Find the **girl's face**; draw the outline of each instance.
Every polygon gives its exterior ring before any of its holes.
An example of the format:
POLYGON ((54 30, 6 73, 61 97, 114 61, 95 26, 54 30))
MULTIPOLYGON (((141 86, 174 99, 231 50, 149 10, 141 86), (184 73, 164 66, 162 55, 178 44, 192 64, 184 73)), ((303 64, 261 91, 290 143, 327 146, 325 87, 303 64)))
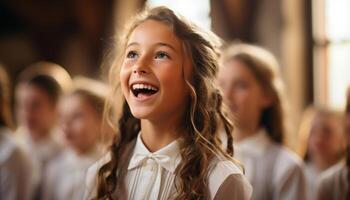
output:
POLYGON ((18 120, 20 125, 25 127, 29 132, 34 139, 40 139, 46 137, 49 133, 55 122, 56 118, 56 107, 49 97, 48 94, 38 87, 34 85, 20 84, 17 89, 16 94, 16 111, 18 120))
POLYGON ((259 122, 262 110, 269 105, 269 101, 267 95, 265 95, 263 90, 250 70, 244 63, 236 59, 234 59, 227 62, 220 68, 218 76, 218 83, 221 87, 224 94, 224 101, 231 111, 233 115, 233 121, 236 122, 236 125, 241 128, 247 128, 251 129, 252 126, 256 126, 259 122))
POLYGON ((344 135, 342 131, 341 123, 338 122, 336 117, 328 115, 323 115, 317 114, 312 123, 310 134, 308 142, 308 150, 311 160, 316 159, 322 160, 326 162, 331 162, 335 159, 337 159, 339 155, 345 148, 345 140, 344 135))
POLYGON ((101 121, 95 111, 89 103, 85 99, 78 95, 74 95, 66 97, 60 102, 59 111, 59 125, 62 130, 64 134, 65 139, 69 146, 74 149, 77 153, 82 154, 94 149, 99 137, 101 125, 101 121))
POLYGON ((184 112, 187 105, 187 101, 189 96, 187 87, 184 76, 184 66, 189 67, 187 57, 184 55, 181 42, 172 31, 168 25, 154 20, 147 20, 137 26, 131 34, 127 45, 120 73, 121 87, 124 95, 130 107, 132 113, 135 117, 140 119, 161 120, 166 120, 184 112))

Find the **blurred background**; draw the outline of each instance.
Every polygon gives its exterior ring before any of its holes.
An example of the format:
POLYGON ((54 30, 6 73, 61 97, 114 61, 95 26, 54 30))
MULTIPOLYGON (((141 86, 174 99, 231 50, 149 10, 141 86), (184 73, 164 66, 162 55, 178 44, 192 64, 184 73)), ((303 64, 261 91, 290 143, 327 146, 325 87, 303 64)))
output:
POLYGON ((289 98, 292 125, 296 127, 304 109, 311 104, 324 105, 343 110, 345 103, 345 92, 350 83, 350 11, 350 0, 194 0, 130 0, 124 1, 118 0, 3 0, 0 3, 0 61, 10 74, 12 81, 15 82, 20 71, 31 64, 40 60, 47 60, 63 66, 72 76, 81 75, 104 80, 103 71, 100 66, 106 54, 114 45, 114 38, 128 19, 145 6, 152 5, 166 5, 191 19, 206 29, 210 29, 226 41, 238 40, 263 46, 274 53, 281 65, 281 69, 289 98))

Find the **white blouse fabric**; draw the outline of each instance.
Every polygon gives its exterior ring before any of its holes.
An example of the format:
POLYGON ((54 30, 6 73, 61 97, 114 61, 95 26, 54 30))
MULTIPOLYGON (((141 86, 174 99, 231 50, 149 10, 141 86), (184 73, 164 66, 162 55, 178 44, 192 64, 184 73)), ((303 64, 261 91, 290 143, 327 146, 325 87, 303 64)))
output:
POLYGON ((349 184, 350 184, 348 180, 348 169, 345 162, 341 162, 323 172, 320 176, 317 189, 317 200, 348 200, 347 194, 349 191, 348 192, 349 184))
MULTIPOLYGON (((176 195, 176 190, 174 185, 175 181, 175 170, 182 158, 181 158, 179 146, 179 140, 174 141, 163 148, 153 153, 148 150, 143 143, 139 134, 137 138, 135 147, 130 160, 125 178, 125 184, 129 200, 145 200, 143 199, 157 200, 170 199, 176 195)), ((225 160, 216 160, 209 174, 209 185, 210 199, 214 199, 223 182, 231 175, 235 175, 239 176, 239 181, 235 181, 231 189, 234 190, 235 186, 241 190, 236 193, 239 193, 239 198, 232 198, 235 199, 250 199, 252 191, 251 187, 247 180, 244 177, 240 169, 233 162, 225 160)), ((97 182, 96 178, 98 169, 111 158, 106 156, 89 169, 86 182, 86 189, 84 199, 91 199, 96 196, 97 182)))
POLYGON ((317 181, 321 172, 321 171, 316 168, 312 163, 308 162, 304 165, 304 172, 306 180, 306 184, 307 188, 306 190, 307 196, 307 200, 314 200, 316 199, 317 181))
POLYGON ((7 129, 3 128, 0 128, 0 200, 27 200, 31 199, 33 190, 32 186, 33 182, 32 172, 32 165, 26 154, 23 152, 15 142, 11 135, 13 133, 7 129))
POLYGON ((268 136, 265 130, 261 128, 258 133, 235 144, 235 157, 244 164, 246 175, 253 187, 253 200, 303 200, 306 198, 305 187, 305 180, 302 167, 302 160, 294 153, 288 150, 281 145, 274 143, 268 136))
POLYGON ((43 199, 54 200, 77 200, 83 198, 85 181, 87 171, 89 167, 99 159, 101 154, 96 150, 92 151, 85 155, 78 155, 74 152, 70 150, 66 150, 66 151, 48 165, 47 170, 44 177, 43 183, 43 199))
POLYGON ((56 130, 52 131, 49 137, 38 142, 32 140, 27 131, 23 128, 19 128, 16 132, 16 138, 18 142, 26 153, 31 156, 31 160, 33 164, 33 170, 32 170, 34 182, 34 198, 38 199, 42 198, 43 188, 43 177, 47 169, 47 166, 61 154, 63 150, 62 144, 59 141, 57 135, 60 134, 56 130))

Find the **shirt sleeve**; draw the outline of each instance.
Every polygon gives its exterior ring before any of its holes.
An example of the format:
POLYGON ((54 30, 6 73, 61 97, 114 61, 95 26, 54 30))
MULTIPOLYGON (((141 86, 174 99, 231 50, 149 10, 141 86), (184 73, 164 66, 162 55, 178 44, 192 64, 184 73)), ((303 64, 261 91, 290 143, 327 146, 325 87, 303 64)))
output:
POLYGON ((349 184, 347 180, 348 172, 347 168, 345 164, 346 163, 340 163, 328 169, 320 175, 317 181, 316 199, 319 200, 341 199, 348 199, 347 194, 349 184))
POLYGON ((331 193, 329 190, 330 187, 329 186, 327 183, 327 179, 321 179, 318 183, 318 185, 316 195, 316 199, 319 200, 327 200, 332 199, 332 195, 330 195, 331 193))
POLYGON ((88 169, 85 181, 85 186, 83 198, 85 200, 89 200, 94 198, 97 194, 97 172, 99 168, 99 167, 98 163, 96 163, 88 169))
POLYGON ((85 185, 83 197, 84 200, 90 200, 96 197, 97 193, 97 175, 100 168, 111 159, 110 154, 106 154, 106 155, 96 162, 90 167, 88 168, 85 180, 85 185))
POLYGON ((17 147, 9 158, 0 168, 0 199, 13 200, 27 200, 31 199, 32 194, 33 190, 32 185, 32 175, 31 177, 32 166, 28 159, 26 158, 24 153, 20 150, 17 147))
POLYGON ((244 177, 242 174, 230 174, 221 185, 215 195, 214 200, 247 200, 251 199, 252 192, 252 188, 250 184, 244 177))
POLYGON ((279 182, 274 183, 275 190, 273 195, 275 200, 276 199, 286 200, 289 199, 295 199, 302 200, 306 199, 306 194, 305 187, 306 187, 304 175, 303 171, 301 166, 297 164, 294 164, 290 166, 288 170, 284 171, 284 173, 282 177, 277 181, 279 182))
POLYGON ((57 190, 58 185, 59 170, 63 170, 61 166, 60 167, 61 160, 54 160, 53 162, 48 164, 48 165, 43 173, 42 182, 39 187, 41 187, 41 193, 42 199, 54 199, 55 196, 54 191, 57 190))

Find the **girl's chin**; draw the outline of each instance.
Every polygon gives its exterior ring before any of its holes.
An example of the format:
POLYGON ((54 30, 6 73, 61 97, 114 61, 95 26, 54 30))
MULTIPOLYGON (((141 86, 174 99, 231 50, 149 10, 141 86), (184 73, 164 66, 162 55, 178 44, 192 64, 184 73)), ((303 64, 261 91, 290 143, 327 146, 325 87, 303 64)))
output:
POLYGON ((148 119, 152 117, 152 116, 151 112, 143 110, 135 110, 131 109, 131 112, 134 117, 138 119, 148 119))

